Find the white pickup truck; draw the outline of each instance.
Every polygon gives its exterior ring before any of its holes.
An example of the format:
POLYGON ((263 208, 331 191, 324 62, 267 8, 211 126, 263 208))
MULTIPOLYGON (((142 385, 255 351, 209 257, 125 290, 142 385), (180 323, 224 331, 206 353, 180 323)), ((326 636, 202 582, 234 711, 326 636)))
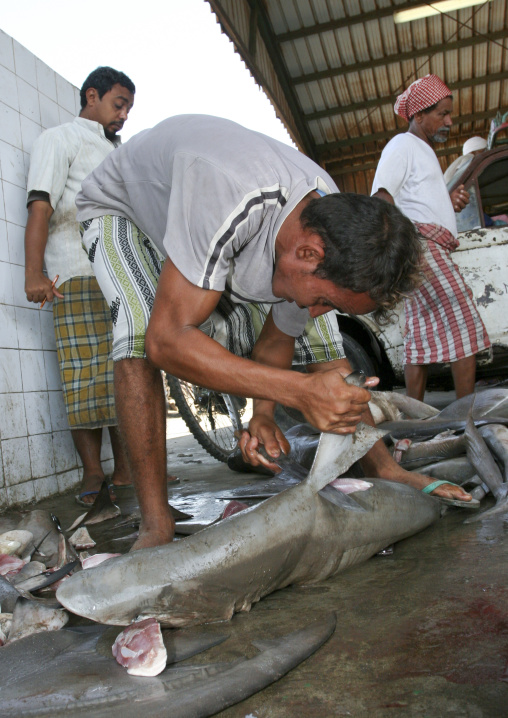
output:
MULTIPOLYGON (((467 166, 463 166, 449 183, 449 190, 463 183, 470 194, 470 203, 457 217, 460 244, 453 257, 473 293, 492 343, 492 349, 477 356, 477 378, 508 375, 508 137, 494 148, 477 155, 467 166)), ((382 326, 378 325, 370 315, 359 316, 337 315, 344 341, 346 354, 356 369, 362 369, 370 375, 380 375, 383 388, 387 389, 396 384, 403 384, 403 346, 404 312, 401 304, 392 323, 382 326)), ((429 383, 451 384, 449 365, 431 365, 429 369, 429 383)))

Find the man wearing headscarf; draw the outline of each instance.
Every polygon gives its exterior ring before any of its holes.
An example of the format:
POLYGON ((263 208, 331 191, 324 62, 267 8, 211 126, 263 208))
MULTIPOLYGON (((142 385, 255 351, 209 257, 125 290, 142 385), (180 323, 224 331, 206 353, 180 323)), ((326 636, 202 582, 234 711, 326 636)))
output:
POLYGON ((446 170, 444 173, 444 178, 447 186, 451 185, 456 175, 459 171, 462 173, 470 163, 475 156, 485 151, 487 147, 487 140, 478 136, 474 136, 465 141, 463 145, 463 154, 456 159, 446 170))
POLYGON ((429 364, 450 362, 457 398, 474 392, 477 353, 489 347, 490 341, 469 289, 450 255, 458 246, 455 212, 461 211, 468 202, 468 194, 461 184, 450 196, 433 145, 447 141, 452 121, 453 100, 449 89, 437 75, 428 75, 411 84, 397 99, 393 110, 409 123, 409 130, 393 138, 384 149, 374 179, 372 194, 394 204, 413 221, 422 236, 425 245, 422 283, 405 301, 406 318, 404 344, 405 381, 408 396, 423 400, 429 364))

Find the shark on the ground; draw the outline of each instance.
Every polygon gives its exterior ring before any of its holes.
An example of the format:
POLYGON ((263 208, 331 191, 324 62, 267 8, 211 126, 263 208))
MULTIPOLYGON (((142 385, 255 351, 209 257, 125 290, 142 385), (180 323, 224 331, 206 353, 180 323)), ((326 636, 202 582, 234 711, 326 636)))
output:
POLYGON ((250 610, 251 606, 269 593, 293 584, 309 584, 323 580, 354 564, 364 561, 386 547, 427 527, 441 515, 439 501, 409 486, 380 479, 336 480, 384 434, 360 423, 354 435, 323 434, 311 470, 303 481, 262 502, 177 542, 133 552, 107 561, 97 567, 74 574, 59 587, 56 598, 71 612, 101 623, 126 626, 136 619, 154 617, 164 626, 176 627, 230 619, 235 612, 250 610))

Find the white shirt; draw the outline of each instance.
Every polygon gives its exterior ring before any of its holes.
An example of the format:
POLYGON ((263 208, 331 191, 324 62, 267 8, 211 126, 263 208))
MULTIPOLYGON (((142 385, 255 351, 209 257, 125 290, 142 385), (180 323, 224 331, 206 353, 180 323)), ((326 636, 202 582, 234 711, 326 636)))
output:
POLYGON ((32 151, 28 177, 27 192, 36 191, 48 192, 50 199, 50 204, 54 211, 49 221, 49 235, 44 258, 49 279, 59 274, 58 286, 74 276, 93 276, 94 274, 85 251, 82 247, 79 227, 76 218, 75 198, 85 177, 102 162, 105 158, 120 142, 120 137, 116 138, 114 143, 106 138, 103 127, 100 123, 76 116, 73 121, 47 130, 37 138, 32 151))
POLYGON ((407 132, 394 137, 383 150, 375 175, 372 190, 372 194, 383 188, 391 194, 397 207, 414 222, 438 224, 449 230, 453 236, 457 237, 457 228, 455 214, 438 159, 431 146, 411 133, 407 132))

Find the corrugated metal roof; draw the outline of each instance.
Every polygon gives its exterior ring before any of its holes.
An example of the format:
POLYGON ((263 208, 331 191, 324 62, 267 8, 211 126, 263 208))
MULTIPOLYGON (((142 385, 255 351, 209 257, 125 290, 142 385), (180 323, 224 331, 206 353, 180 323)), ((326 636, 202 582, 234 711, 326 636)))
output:
POLYGON ((414 80, 430 72, 439 75, 453 91, 456 122, 446 146, 437 151, 444 170, 462 151, 462 143, 475 133, 487 137, 490 120, 497 111, 508 112, 508 25, 507 0, 492 0, 481 5, 396 26, 393 20, 393 11, 425 4, 379 0, 208 0, 220 23, 256 80, 263 88, 297 145, 332 174, 342 190, 368 193, 382 148, 393 135, 407 128, 407 124, 393 113, 395 97, 414 80))

